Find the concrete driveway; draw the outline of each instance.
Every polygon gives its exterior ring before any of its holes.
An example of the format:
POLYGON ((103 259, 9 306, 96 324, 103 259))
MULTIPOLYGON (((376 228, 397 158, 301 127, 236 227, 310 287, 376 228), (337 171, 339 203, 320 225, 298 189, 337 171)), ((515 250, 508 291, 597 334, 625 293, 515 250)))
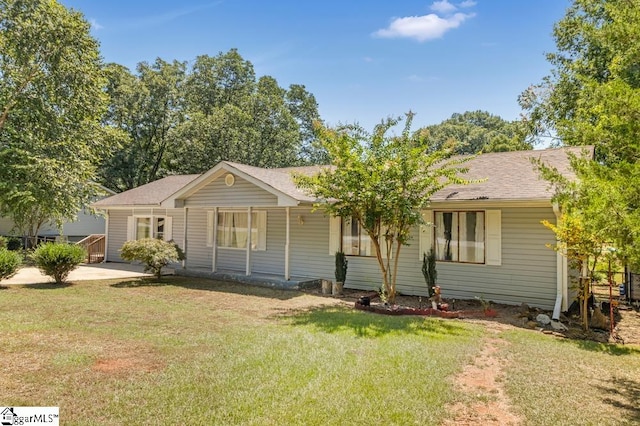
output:
MULTIPOLYGON (((150 274, 144 273, 142 265, 133 265, 125 263, 101 263, 99 264, 83 264, 69 274, 68 281, 97 280, 150 276, 150 274)), ((24 267, 12 278, 0 281, 0 285, 21 284, 32 284, 53 282, 53 279, 43 274, 36 267, 24 267)), ((163 274, 171 271, 163 269, 163 274)))

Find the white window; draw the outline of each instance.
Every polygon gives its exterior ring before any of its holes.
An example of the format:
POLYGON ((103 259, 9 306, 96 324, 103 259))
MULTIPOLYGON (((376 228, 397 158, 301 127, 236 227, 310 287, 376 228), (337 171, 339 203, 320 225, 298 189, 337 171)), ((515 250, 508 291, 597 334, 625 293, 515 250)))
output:
POLYGON ((155 238, 168 241, 171 240, 171 226, 172 218, 167 216, 130 216, 128 219, 128 240, 137 240, 147 238, 155 238))
POLYGON ((375 256, 375 250, 371 239, 367 232, 360 224, 358 220, 350 218, 342 219, 342 250, 346 255, 357 256, 375 256))
MULTIPOLYGON (((249 229, 249 217, 247 211, 219 211, 217 217, 217 246, 221 248, 242 249, 246 249, 249 238, 248 227, 249 229)), ((251 250, 266 251, 266 211, 255 211, 251 213, 251 250)), ((208 212, 207 246, 213 246, 214 212, 208 212)))
POLYGON ((481 211, 455 211, 451 212, 435 211, 435 251, 437 260, 466 263, 485 263, 485 213, 481 211))

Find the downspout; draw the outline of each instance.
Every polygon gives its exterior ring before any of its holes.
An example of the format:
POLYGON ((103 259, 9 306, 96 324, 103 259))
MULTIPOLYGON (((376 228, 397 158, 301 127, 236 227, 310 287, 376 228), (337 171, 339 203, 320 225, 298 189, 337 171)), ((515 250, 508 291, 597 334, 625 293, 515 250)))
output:
MULTIPOLYGON (((564 299, 566 306, 567 290, 567 272, 565 255, 559 251, 556 252, 557 257, 556 262, 556 299, 553 311, 552 319, 557 320, 559 319, 564 299)), ((553 203, 553 210, 556 217, 556 225, 560 226, 562 221, 561 216, 561 211, 560 207, 557 203, 553 203)))

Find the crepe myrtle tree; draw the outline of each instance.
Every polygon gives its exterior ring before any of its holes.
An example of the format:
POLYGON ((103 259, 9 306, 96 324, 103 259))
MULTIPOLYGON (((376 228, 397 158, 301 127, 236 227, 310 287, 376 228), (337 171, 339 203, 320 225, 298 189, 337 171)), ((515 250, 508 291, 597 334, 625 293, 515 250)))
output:
POLYGON ((410 230, 423 222, 420 210, 427 206, 432 195, 449 184, 465 184, 470 182, 461 175, 467 171, 462 165, 471 157, 451 157, 451 150, 444 148, 433 150, 425 132, 410 132, 414 113, 408 112, 401 135, 390 135, 390 130, 402 121, 402 117, 391 117, 381 121, 370 134, 356 124, 329 128, 319 124, 316 129, 320 143, 327 152, 332 166, 324 168, 314 176, 294 175, 295 183, 302 189, 319 200, 314 207, 323 209, 330 215, 357 220, 371 238, 383 282, 383 289, 390 303, 394 303, 398 267, 402 246, 410 244, 410 230))

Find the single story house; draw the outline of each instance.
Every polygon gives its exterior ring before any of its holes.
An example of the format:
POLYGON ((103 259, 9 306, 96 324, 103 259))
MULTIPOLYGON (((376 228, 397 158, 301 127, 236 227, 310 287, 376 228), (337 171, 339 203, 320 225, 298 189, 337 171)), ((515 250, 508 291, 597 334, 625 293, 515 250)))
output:
MULTIPOLYGON (((326 216, 321 210, 313 211, 314 199, 297 188, 291 177, 292 172, 312 174, 321 166, 268 169, 223 161, 202 175, 170 176, 96 202, 91 206, 106 212, 107 261, 120 262, 119 249, 128 240, 153 236, 176 242, 187 253, 183 271, 229 272, 244 276, 276 274, 286 281, 294 277, 329 278, 333 276, 335 251, 342 250, 350 257, 346 287, 357 289, 379 289, 381 278, 368 236, 352 221, 326 216)), ((478 184, 449 186, 432 197, 429 209, 422 212, 425 220, 435 226, 423 225, 414 229, 411 244, 402 251, 396 288, 401 294, 426 295, 427 290, 421 270, 423 253, 434 247, 438 258, 438 281, 444 297, 462 299, 481 297, 494 302, 516 304, 525 303, 559 312, 571 303, 568 280, 569 273, 566 259, 546 246, 555 243, 554 234, 540 223, 544 219, 556 224, 560 213, 551 203, 552 193, 548 182, 541 180, 530 159, 537 158, 570 176, 568 152, 593 156, 593 149, 568 148, 481 154, 466 163, 469 177, 487 179, 478 184)))

